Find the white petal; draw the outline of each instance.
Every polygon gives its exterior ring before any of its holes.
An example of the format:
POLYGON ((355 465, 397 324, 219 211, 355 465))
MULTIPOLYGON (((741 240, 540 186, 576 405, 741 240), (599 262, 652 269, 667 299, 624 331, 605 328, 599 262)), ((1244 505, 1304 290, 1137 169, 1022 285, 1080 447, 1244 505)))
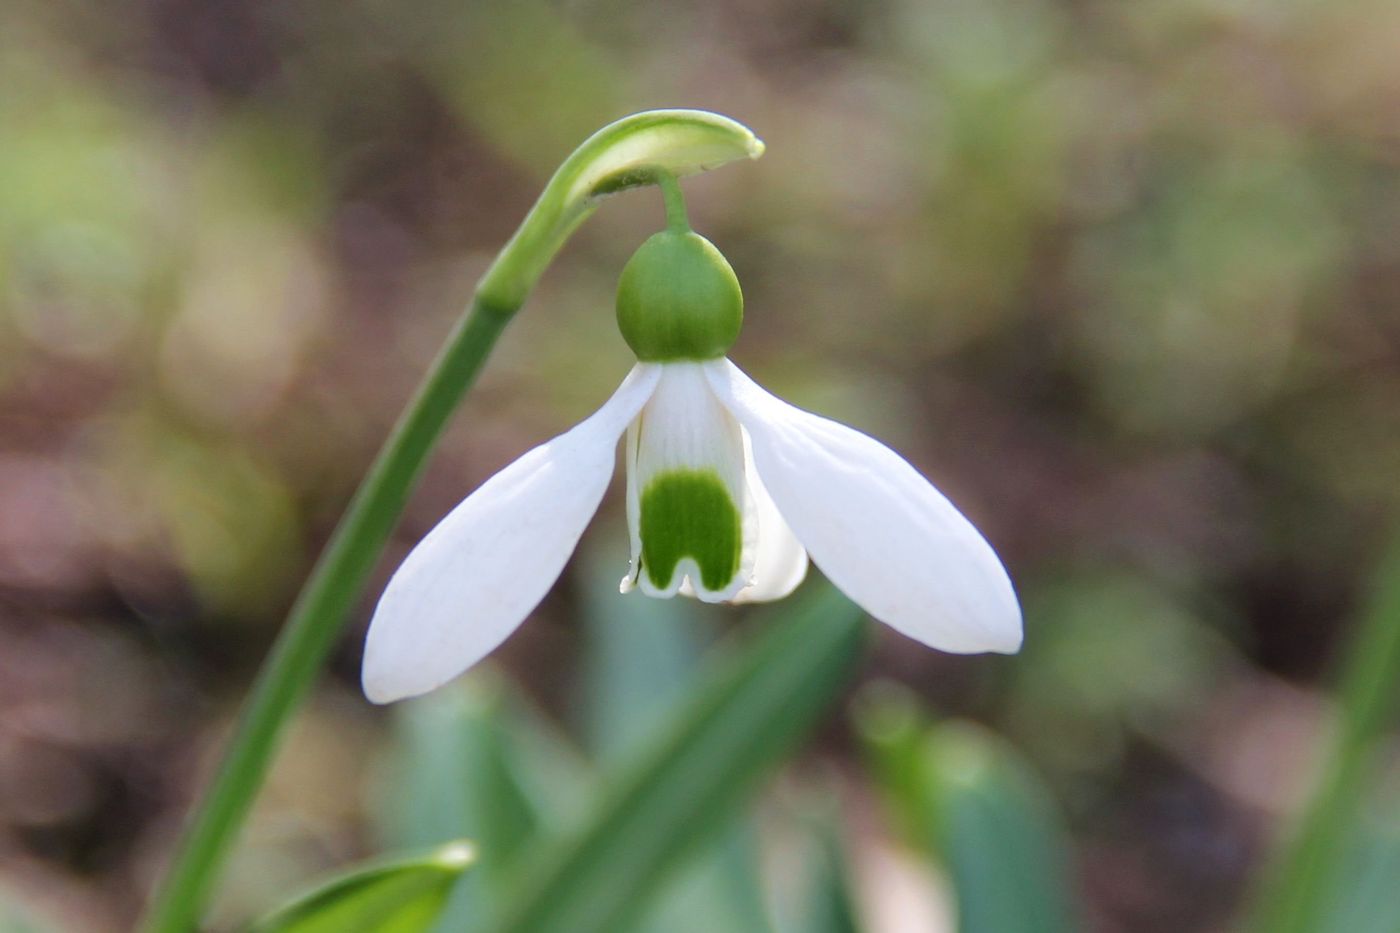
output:
POLYGON ((375 611, 367 637, 362 673, 364 692, 373 702, 384 703, 430 691, 470 667, 506 639, 550 590, 598 506, 612 476, 618 438, 649 398, 659 378, 659 366, 638 364, 605 406, 570 431, 528 452, 482 485, 460 504, 415 547, 391 579, 375 611))
POLYGON ((738 420, 717 400, 706 379, 704 364, 689 362, 662 363, 662 376, 628 436, 628 516, 633 553, 631 570, 620 586, 624 593, 636 586, 648 595, 667 599, 679 592, 709 602, 728 601, 751 580, 753 549, 744 539, 753 526, 744 520, 747 504, 743 436, 738 420), (656 527, 678 533, 662 547, 656 537, 645 541, 642 531, 648 520, 642 501, 659 484, 697 474, 716 480, 737 521, 735 547, 736 567, 711 566, 712 578, 729 574, 713 588, 705 586, 699 561, 706 552, 713 561, 724 557, 703 546, 714 539, 683 539, 685 525, 667 521, 656 527), (660 553, 670 567, 667 579, 652 579, 663 563, 648 566, 643 556, 660 553))
POLYGON ((753 535, 755 551, 752 574, 753 582, 738 592, 731 602, 741 603, 777 600, 790 594, 804 580, 808 567, 807 552, 783 518, 757 471, 753 462, 750 437, 745 430, 745 469, 750 495, 751 515, 745 518, 757 526, 753 535))
POLYGON ((993 550, 966 518, 904 459, 867 435, 790 405, 766 392, 726 359, 709 364, 706 372, 716 393, 750 433, 757 470, 781 512, 814 561, 833 583, 873 616, 932 648, 958 653, 1017 651, 1022 638, 1020 609, 1009 578, 993 550))

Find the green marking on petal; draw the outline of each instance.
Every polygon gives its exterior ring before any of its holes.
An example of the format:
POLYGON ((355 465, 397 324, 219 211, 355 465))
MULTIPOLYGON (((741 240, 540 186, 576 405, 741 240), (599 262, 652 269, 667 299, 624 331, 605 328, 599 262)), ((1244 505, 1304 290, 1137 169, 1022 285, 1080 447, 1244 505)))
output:
POLYGON ((671 581, 679 562, 686 557, 692 558, 699 567, 702 585, 711 592, 723 590, 739 571, 742 546, 741 514, 728 489, 716 473, 709 470, 672 470, 654 477, 642 493, 640 505, 640 532, 643 570, 657 589, 665 589, 671 581))

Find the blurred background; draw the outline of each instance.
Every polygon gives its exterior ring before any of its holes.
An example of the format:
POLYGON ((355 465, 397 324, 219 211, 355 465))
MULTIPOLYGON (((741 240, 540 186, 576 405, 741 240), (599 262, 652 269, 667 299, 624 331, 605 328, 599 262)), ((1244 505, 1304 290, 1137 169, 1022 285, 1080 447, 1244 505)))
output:
MULTIPOLYGON (((0 0, 0 899, 13 920, 82 933, 129 928, 288 604, 373 454, 488 263, 566 153, 603 123, 660 105, 710 108, 746 122, 769 144, 766 156, 686 182, 693 224, 726 252, 746 290, 747 326, 732 356, 765 385, 796 403, 858 426, 898 448, 971 516, 1006 560, 1026 605, 1027 648, 1015 658, 942 656, 881 628, 858 680, 758 806, 781 809, 811 792, 834 802, 862 911, 939 915, 938 865, 915 857, 864 766, 859 710, 892 697, 930 719, 967 718, 1002 738, 1043 785, 1067 837, 1063 867, 1086 930, 1185 933, 1227 929, 1310 775, 1331 710, 1334 663, 1363 606, 1400 500, 1400 6, 1385 0, 913 0, 681 3, 389 0, 0 0)), ((600 405, 632 362, 612 322, 613 286, 626 258, 663 220, 655 191, 610 199, 568 245, 510 329, 440 448, 325 679, 285 747, 223 891, 219 916, 242 920, 328 868, 377 850, 386 838, 385 789, 429 713, 371 707, 358 692, 358 653, 371 600, 408 547, 481 480, 600 405)), ((640 612, 640 634, 673 625, 702 650, 746 613, 616 596, 626 566, 623 509, 614 489, 560 585, 455 703, 510 702, 559 748, 593 748, 582 690, 609 620, 640 612)), ((782 840, 760 819, 755 846, 780 882, 782 840)), ((1374 818, 1378 840, 1398 839, 1393 792, 1374 818)))

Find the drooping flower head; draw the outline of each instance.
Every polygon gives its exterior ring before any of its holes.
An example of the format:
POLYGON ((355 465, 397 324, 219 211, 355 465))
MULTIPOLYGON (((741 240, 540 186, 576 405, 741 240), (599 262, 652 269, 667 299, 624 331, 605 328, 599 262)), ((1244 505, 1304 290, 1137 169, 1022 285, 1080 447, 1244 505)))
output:
POLYGON ((631 564, 620 588, 666 599, 679 593, 709 602, 766 601, 787 596, 806 576, 809 556, 832 582, 872 616, 926 645, 953 653, 1015 652, 1021 644, 1021 613, 1010 580, 992 548, 962 514, 900 455, 861 432, 787 404, 758 386, 725 357, 741 330, 744 300, 732 269, 713 244, 689 229, 674 179, 663 178, 670 226, 645 242, 623 270, 618 291, 617 324, 639 361, 604 407, 568 432, 530 451, 473 492, 415 547, 390 581, 373 615, 365 649, 363 684, 371 701, 387 702, 427 692, 466 670, 504 641, 546 595, 567 561, 611 482, 617 442, 623 439, 631 564))

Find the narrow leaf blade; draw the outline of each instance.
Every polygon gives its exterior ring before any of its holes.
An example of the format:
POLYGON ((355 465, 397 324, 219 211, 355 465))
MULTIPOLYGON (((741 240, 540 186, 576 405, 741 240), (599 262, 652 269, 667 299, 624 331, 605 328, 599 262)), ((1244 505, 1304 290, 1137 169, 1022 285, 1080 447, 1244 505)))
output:
POLYGON ((638 754, 604 781, 605 795, 582 828, 544 849, 492 930, 502 933, 611 933, 625 929, 676 865, 714 835, 767 770, 778 763, 814 725, 853 669, 863 639, 859 613, 829 588, 773 625, 739 655, 724 660, 659 728, 638 754))

